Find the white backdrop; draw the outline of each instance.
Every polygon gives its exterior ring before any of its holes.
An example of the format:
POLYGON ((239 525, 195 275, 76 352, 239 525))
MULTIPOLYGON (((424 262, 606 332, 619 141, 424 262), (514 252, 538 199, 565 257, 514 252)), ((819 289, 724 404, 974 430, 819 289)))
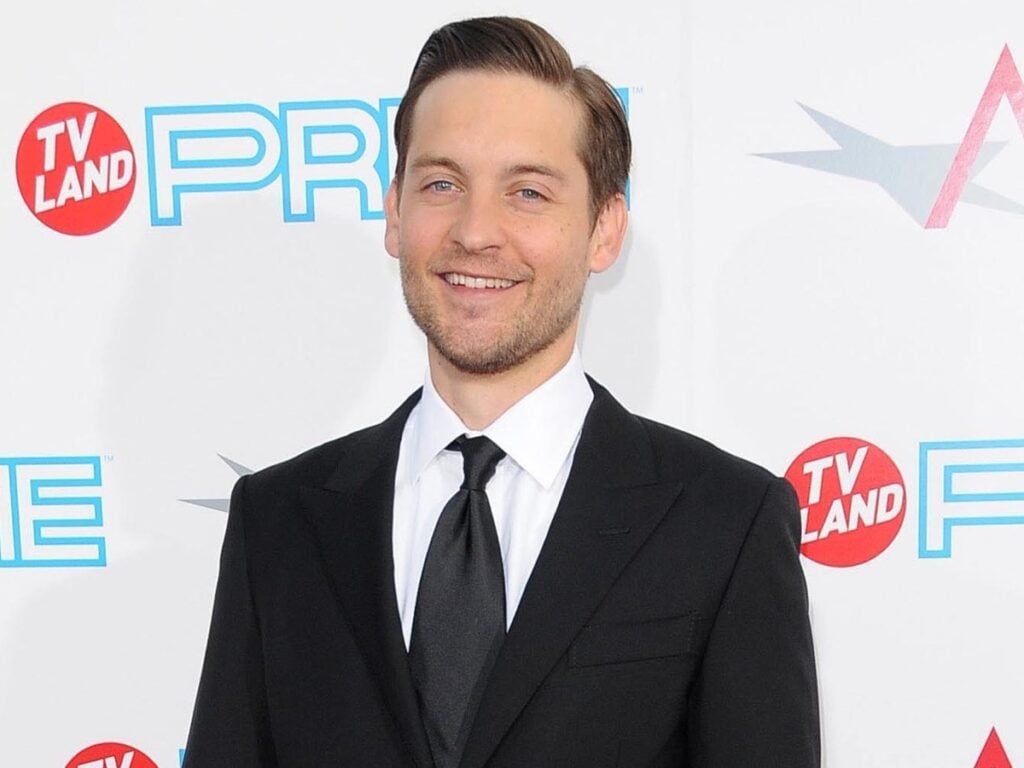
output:
MULTIPOLYGON (((384 187, 367 164, 303 165, 296 123, 283 144, 272 126, 283 104, 304 103, 308 119, 329 103, 362 132, 366 155, 388 132, 369 112, 402 95, 415 54, 431 29, 456 17, 507 12, 537 20, 627 95, 635 147, 629 236, 623 260, 591 283, 581 343, 586 367, 633 410, 700 434, 775 471, 809 479, 803 452, 823 440, 846 436, 889 458, 901 474, 903 515, 878 527, 877 557, 844 568, 817 561, 863 550, 867 528, 834 531, 817 560, 805 559, 819 664, 827 768, 997 768, 1024 764, 1022 547, 1024 538, 1024 415, 1019 404, 1024 330, 1024 137, 1007 99, 1001 99, 972 178, 943 229, 924 226, 1005 45, 1024 62, 1024 9, 1008 0, 948 8, 921 2, 681 4, 500 3, 372 4, 76 3, 21 5, 0 27, 0 146, 7 180, 0 188, 0 625, 0 765, 61 768, 88 746, 110 741, 132 745, 162 768, 176 767, 185 739, 207 631, 227 496, 235 477, 383 417, 422 379, 423 343, 402 307, 396 263, 385 255, 374 202, 384 187), (94 234, 73 236, 49 229, 19 191, 19 179, 44 175, 36 115, 71 101, 97 106, 121 127, 134 153, 135 185, 122 216, 94 234), (277 177, 256 190, 209 189, 262 178, 282 145, 293 185, 303 169, 366 185, 314 189, 310 221, 288 221, 305 198, 277 177), (207 191, 180 190, 180 224, 152 211, 175 184, 203 184, 207 191), (179 177, 170 165, 170 130, 180 131, 179 177), (103 541, 53 545, 58 538, 103 541)), ((354 132, 341 130, 311 140, 314 155, 359 154, 354 132)), ((59 177, 82 121, 55 135, 59 177)), ((109 223, 98 192, 80 205, 87 223, 109 223)), ((1001 80, 1024 112, 1024 92, 1001 80)), ((89 111, 67 107, 47 124, 89 111)), ((100 114, 94 135, 113 141, 100 114)), ((807 532, 827 530, 810 515, 807 532)))

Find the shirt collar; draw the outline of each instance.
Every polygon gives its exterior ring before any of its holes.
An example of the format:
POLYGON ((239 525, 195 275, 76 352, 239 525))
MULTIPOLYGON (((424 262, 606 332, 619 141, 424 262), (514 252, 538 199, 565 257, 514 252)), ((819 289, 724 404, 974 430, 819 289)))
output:
POLYGON ((439 395, 434 387, 428 369, 425 379, 422 396, 414 415, 417 420, 416 441, 412 456, 413 477, 418 477, 428 465, 450 442, 463 433, 486 435, 504 450, 506 454, 545 488, 550 487, 574 445, 593 398, 593 393, 586 379, 578 349, 574 348, 573 354, 563 368, 512 406, 489 426, 480 432, 470 431, 439 395))

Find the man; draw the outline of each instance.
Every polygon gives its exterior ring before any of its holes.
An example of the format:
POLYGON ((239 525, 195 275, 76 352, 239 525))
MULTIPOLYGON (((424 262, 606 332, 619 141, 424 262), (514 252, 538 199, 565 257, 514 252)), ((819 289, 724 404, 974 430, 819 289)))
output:
POLYGON ((690 766, 694 768, 810 768, 819 762, 816 686, 794 495, 784 482, 691 436, 629 414, 601 387, 584 376, 575 343, 580 303, 588 275, 609 268, 619 253, 628 219, 623 194, 631 152, 622 106, 606 83, 586 69, 574 69, 565 51, 543 29, 523 20, 497 18, 453 23, 433 33, 420 55, 396 120, 397 170, 386 200, 386 250, 399 261, 409 311, 427 336, 429 369, 424 386, 385 421, 239 481, 233 493, 207 654, 186 754, 187 768, 295 766, 481 768, 485 766, 690 766))

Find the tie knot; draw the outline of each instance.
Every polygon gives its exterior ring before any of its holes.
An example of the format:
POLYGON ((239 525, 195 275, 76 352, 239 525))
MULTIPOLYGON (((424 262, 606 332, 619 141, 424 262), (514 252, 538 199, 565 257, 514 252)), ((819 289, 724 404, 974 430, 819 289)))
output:
POLYGON ((447 447, 452 450, 458 450, 462 452, 464 465, 464 479, 462 487, 471 490, 485 490, 486 485, 494 474, 497 463, 505 456, 505 452, 493 442, 485 436, 471 438, 461 435, 447 447))

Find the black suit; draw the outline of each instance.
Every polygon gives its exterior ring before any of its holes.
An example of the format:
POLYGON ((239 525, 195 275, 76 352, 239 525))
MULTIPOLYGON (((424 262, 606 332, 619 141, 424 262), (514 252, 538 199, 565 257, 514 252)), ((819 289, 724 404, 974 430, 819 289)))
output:
MULTIPOLYGON (((794 494, 785 482, 692 436, 629 414, 597 384, 561 502, 482 699, 461 763, 462 768, 501 768, 687 766, 706 768, 816 768, 819 764, 816 683, 804 581, 798 557, 798 525, 794 494)), ((382 424, 334 441, 239 481, 233 493, 207 652, 186 754, 185 768, 376 768, 432 765, 408 669, 394 589, 391 524, 395 470, 402 427, 418 395, 413 396, 382 424)))

